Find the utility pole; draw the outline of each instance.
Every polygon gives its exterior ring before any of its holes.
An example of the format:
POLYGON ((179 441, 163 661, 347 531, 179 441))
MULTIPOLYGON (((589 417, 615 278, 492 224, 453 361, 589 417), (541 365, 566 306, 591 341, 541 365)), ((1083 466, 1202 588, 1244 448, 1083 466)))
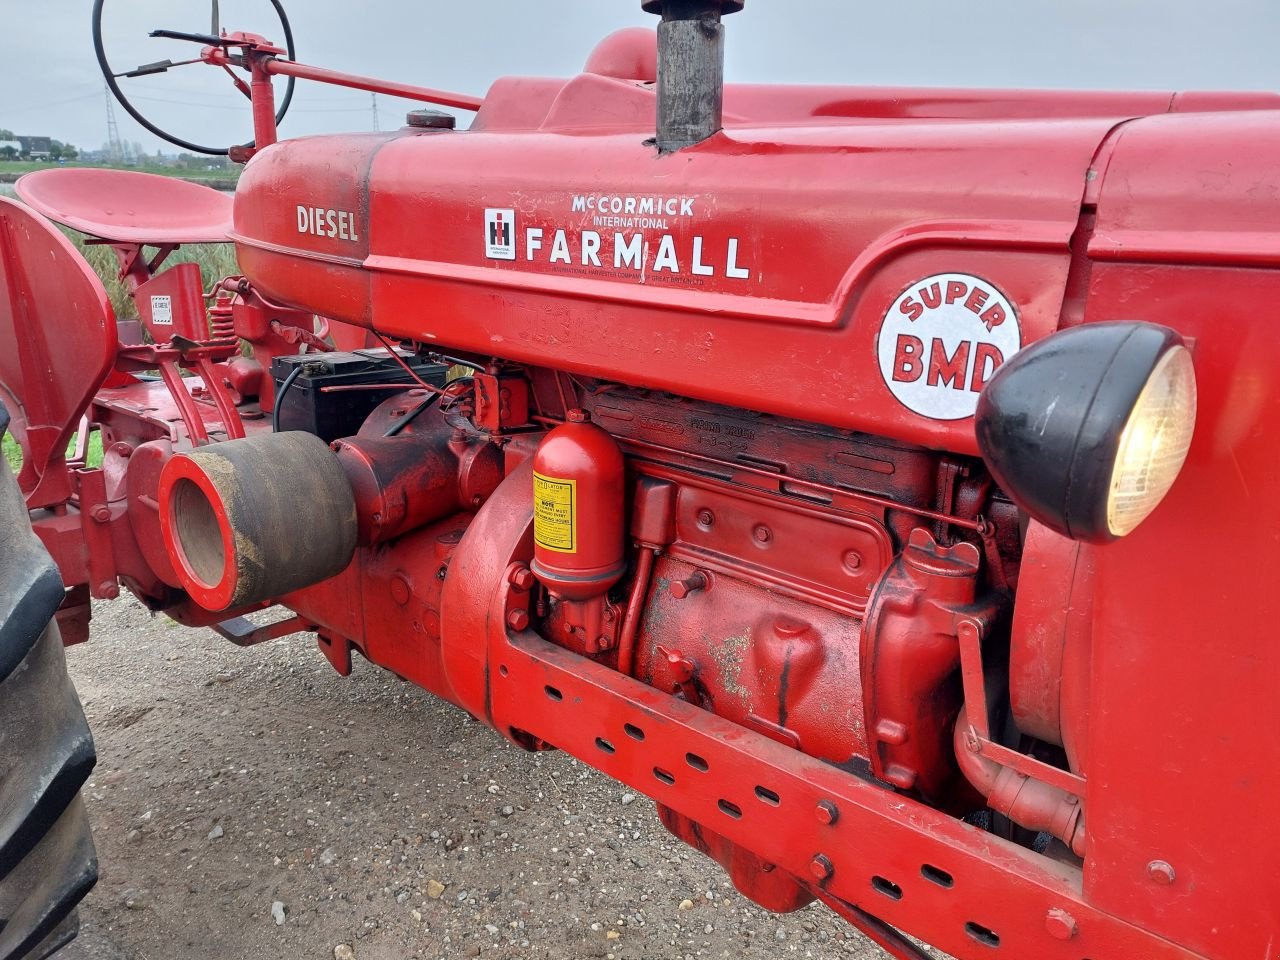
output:
POLYGON ((380 123, 378 106, 376 93, 371 93, 373 128, 372 128, 374 132, 380 132, 380 123))

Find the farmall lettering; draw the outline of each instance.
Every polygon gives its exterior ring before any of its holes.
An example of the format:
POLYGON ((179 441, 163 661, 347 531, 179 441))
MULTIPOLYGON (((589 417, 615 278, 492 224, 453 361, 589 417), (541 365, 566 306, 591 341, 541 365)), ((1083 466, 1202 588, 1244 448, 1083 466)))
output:
POLYGON ((699 283, 714 278, 748 282, 754 273, 745 258, 740 237, 713 238, 678 228, 681 221, 696 217, 697 198, 600 194, 578 194, 571 198, 565 226, 522 224, 518 235, 522 254, 515 256, 515 243, 494 245, 494 210, 486 210, 486 256, 490 259, 514 259, 584 273, 605 273, 639 281, 699 283))
POLYGON ((1022 347, 1019 321, 1015 308, 993 284, 975 276, 959 273, 936 274, 911 285, 895 300, 883 319, 878 342, 878 359, 884 382, 892 394, 913 412, 934 420, 960 420, 974 415, 980 391, 998 367, 1022 347))

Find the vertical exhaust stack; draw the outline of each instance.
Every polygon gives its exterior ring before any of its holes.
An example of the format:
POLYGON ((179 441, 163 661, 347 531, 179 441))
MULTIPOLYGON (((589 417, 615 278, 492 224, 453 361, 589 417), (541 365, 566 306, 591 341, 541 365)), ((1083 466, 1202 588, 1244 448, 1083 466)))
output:
POLYGON ((657 145, 662 153, 673 152, 701 142, 718 132, 723 126, 723 99, 724 33, 722 16, 741 11, 745 0, 642 0, 644 11, 661 15, 662 21, 658 28, 658 82, 657 145))

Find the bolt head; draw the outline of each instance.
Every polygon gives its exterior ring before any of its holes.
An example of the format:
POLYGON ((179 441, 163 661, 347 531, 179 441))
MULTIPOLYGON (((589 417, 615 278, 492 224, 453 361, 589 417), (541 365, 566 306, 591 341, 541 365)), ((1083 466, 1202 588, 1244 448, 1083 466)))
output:
POLYGON ((507 621, 508 626, 513 630, 518 631, 523 631, 529 626, 530 618, 527 610, 517 608, 513 610, 508 614, 507 621))
POLYGON ((753 538, 757 543, 764 544, 771 542, 773 535, 769 527, 762 524, 756 526, 753 530, 753 538))
POLYGON ((816 807, 816 814, 817 820, 821 823, 829 825, 835 824, 839 817, 839 810, 835 803, 829 800, 821 800, 816 807))
POLYGON ((809 868, 811 874, 816 880, 823 881, 829 878, 834 872, 834 866, 826 855, 822 854, 816 854, 810 862, 809 868))
POLYGON ((698 511, 697 516, 697 521, 698 525, 705 528, 709 528, 714 524, 715 520, 713 512, 708 509, 703 509, 698 511))
POLYGON ((710 576, 698 569, 685 579, 672 581, 669 586, 670 594, 677 599, 683 599, 692 593, 709 588, 710 584, 710 576))
POLYGON ((529 567, 521 566, 512 570, 509 579, 510 584, 517 590, 522 591, 528 591, 535 585, 536 579, 529 567))
POLYGON ((1168 862, 1161 860, 1154 860, 1148 864, 1147 871, 1151 880, 1159 885, 1168 886, 1173 884, 1176 878, 1176 873, 1173 867, 1168 862))
POLYGON ((109 507, 105 505, 99 505, 92 510, 92 519, 98 522, 104 523, 110 520, 111 514, 109 507))
POLYGON ((1075 919, 1066 911, 1059 908, 1053 908, 1048 911, 1045 921, 1046 930, 1053 938, 1064 941, 1072 940, 1078 932, 1078 925, 1075 919))

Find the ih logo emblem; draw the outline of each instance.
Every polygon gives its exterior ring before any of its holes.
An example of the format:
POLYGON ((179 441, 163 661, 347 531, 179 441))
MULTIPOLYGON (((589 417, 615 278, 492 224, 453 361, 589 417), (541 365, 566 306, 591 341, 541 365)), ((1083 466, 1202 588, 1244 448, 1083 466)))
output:
POLYGON ((490 259, 514 261, 516 257, 515 236, 515 209, 502 209, 486 208, 485 213, 486 257, 490 259))
POLYGON ((895 398, 912 411, 930 419, 948 421, 962 420, 975 414, 979 392, 998 367, 1021 348, 1020 322, 1014 306, 992 283, 972 275, 957 273, 936 274, 911 285, 895 300, 883 318, 877 345, 879 365, 885 384, 895 398))

